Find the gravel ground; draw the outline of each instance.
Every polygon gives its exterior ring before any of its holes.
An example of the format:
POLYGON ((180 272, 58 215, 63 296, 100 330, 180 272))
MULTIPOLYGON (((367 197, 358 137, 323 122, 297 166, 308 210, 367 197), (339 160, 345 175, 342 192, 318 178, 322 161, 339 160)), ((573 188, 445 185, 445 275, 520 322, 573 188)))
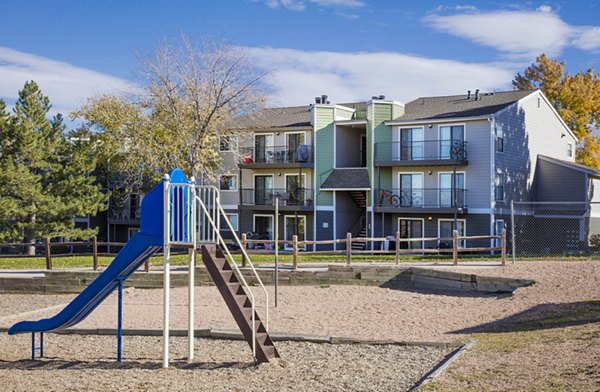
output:
MULTIPOLYGON (((600 261, 584 262, 529 262, 491 269, 487 267, 483 273, 488 276, 507 276, 537 280, 536 286, 517 289, 514 294, 501 296, 461 294, 449 292, 424 293, 358 286, 334 286, 323 288, 316 286, 281 286, 279 292, 279 307, 273 308, 273 287, 268 287, 271 298, 270 331, 318 335, 418 341, 448 341, 465 338, 460 331, 520 313, 525 317, 535 312, 535 307, 544 304, 573 302, 600 297, 600 261)), ((124 328, 162 328, 162 290, 138 290, 127 291, 124 296, 124 328)), ((196 327, 238 328, 215 287, 197 287, 196 292, 196 327)), ((116 295, 113 295, 78 326, 84 328, 116 328, 116 295)), ((172 289, 171 328, 185 329, 187 325, 187 288, 172 289)), ((38 300, 47 296, 34 295, 18 299, 20 310, 29 302, 29 309, 39 309, 38 300)), ((46 317, 56 314, 54 310, 35 316, 46 317)), ((1 295, 0 306, 5 308, 5 297, 11 296, 1 295)), ((262 302, 262 294, 255 289, 255 296, 262 302)), ((2 321, 5 327, 18 319, 2 321)))
MULTIPOLYGON (((461 272, 478 272, 484 275, 534 279, 538 282, 532 287, 518 289, 513 295, 492 296, 441 292, 432 293, 399 291, 374 287, 350 286, 334 286, 322 288, 317 286, 280 286, 278 308, 272 306, 273 287, 268 288, 271 296, 270 331, 317 335, 417 341, 436 341, 469 340, 470 329, 515 315, 521 318, 535 317, 542 305, 567 303, 600 298, 600 261, 574 262, 526 262, 481 271, 461 268, 461 272)), ((162 328, 162 290, 132 290, 125 293, 124 324, 125 328, 162 328)), ((196 288, 196 327, 237 328, 234 321, 215 287, 196 288)), ((84 328, 114 328, 116 324, 116 296, 112 296, 78 327, 84 328)), ((187 288, 172 289, 171 327, 185 329, 187 321, 187 288)), ((31 295, 12 300, 10 295, 0 295, 0 307, 5 313, 40 308, 40 298, 50 301, 47 296, 31 295)), ((282 351, 284 363, 301 365, 309 355, 302 354, 303 346, 290 343, 277 343, 277 347, 287 347, 282 351)), ((0 358, 22 358, 28 349, 26 344, 15 353, 5 357, 7 348, 0 349, 0 358)), ((342 368, 345 375, 369 373, 365 371, 352 371, 342 367, 348 365, 342 360, 332 362, 334 368, 342 368)), ((133 357, 147 353, 134 354, 137 345, 130 345, 130 337, 126 337, 125 355, 133 357)), ((306 384, 309 390, 320 383, 306 370, 301 380, 316 384, 306 384)), ((390 366, 381 356, 383 361, 366 361, 382 369, 390 366)), ((149 353, 161 347, 157 339, 155 344, 144 344, 149 353)), ((542 361, 543 351, 532 353, 532 361, 542 361)), ((290 370, 279 364, 284 370, 277 368, 285 381, 290 370)), ((395 364, 387 370, 405 366, 402 360, 392 360, 395 364)), ((37 314, 33 319, 55 315, 55 311, 37 314)), ((140 373, 131 379, 152 382, 140 373)), ((155 384, 140 384, 139 389, 154 389, 155 384)), ((351 358, 361 358, 361 352, 343 354, 351 358)), ((2 320, 3 326, 9 326, 14 320, 2 320)), ((324 354, 326 363, 314 367, 328 366, 328 354, 324 354)), ((241 351, 248 355, 248 347, 242 345, 241 351)), ((108 359, 115 354, 109 354, 100 357, 108 359)), ((194 376, 184 372, 183 378, 194 376)), ((363 390, 364 383, 355 388, 363 390)), ((263 366, 254 372, 262 373, 263 366)), ((420 356, 416 356, 415 362, 421 361, 420 356)), ((10 350, 15 349, 11 339, 10 350)), ((255 295, 262 298, 257 289, 255 295)))
POLYGON ((161 339, 153 337, 125 337, 125 354, 123 364, 114 363, 115 338, 104 336, 78 336, 52 335, 47 338, 46 349, 49 359, 34 362, 22 359, 30 344, 29 336, 10 337, 2 334, 0 341, 0 378, 3 384, 2 390, 21 391, 43 390, 50 391, 137 391, 141 390, 164 391, 288 391, 295 390, 318 391, 406 391, 448 353, 447 349, 385 345, 339 345, 293 342, 278 342, 277 346, 282 358, 259 366, 254 365, 246 342, 206 339, 196 339, 196 357, 191 364, 184 361, 188 345, 186 338, 171 338, 172 367, 168 369, 161 369, 161 339))

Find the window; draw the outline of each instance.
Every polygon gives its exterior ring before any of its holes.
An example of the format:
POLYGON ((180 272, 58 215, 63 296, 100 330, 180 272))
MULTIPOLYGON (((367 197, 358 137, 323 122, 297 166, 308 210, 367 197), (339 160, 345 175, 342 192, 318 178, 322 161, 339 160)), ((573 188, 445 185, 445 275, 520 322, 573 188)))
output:
POLYGON ((496 151, 499 152, 503 152, 504 150, 504 133, 502 128, 501 126, 496 129, 496 151))
POLYGON ((439 203, 440 207, 452 207, 456 208, 465 206, 465 173, 458 172, 454 175, 453 173, 439 173, 439 203))
POLYGON ((222 152, 231 151, 232 149, 233 140, 232 136, 220 136, 219 141, 219 151, 222 152))
POLYGON ((495 183, 495 200, 498 201, 504 201, 504 188, 505 178, 504 174, 498 173, 496 174, 495 183))
MULTIPOLYGON (((451 238, 453 233, 455 221, 451 219, 438 219, 438 236, 441 238, 451 238)), ((459 219, 461 220, 456 220, 456 228, 458 232, 458 236, 466 236, 466 224, 464 219, 459 219)), ((447 249, 452 248, 452 240, 444 240, 439 242, 439 247, 442 249, 447 249)), ((460 240, 458 245, 462 248, 466 247, 466 240, 460 240)))
POLYGON ((399 178, 400 190, 399 194, 401 207, 423 207, 423 174, 419 173, 417 174, 399 174, 399 178))
MULTIPOLYGON (((226 217, 229 221, 235 231, 238 231, 238 214, 234 213, 226 213, 226 217)), ((229 226, 223 217, 224 216, 221 216, 220 229, 222 231, 227 231, 229 230, 229 226)))
POLYGON ((573 156, 573 145, 572 143, 568 143, 567 146, 567 157, 572 158, 573 156))
POLYGON ((226 191, 237 190, 237 175, 221 175, 220 178, 220 184, 219 189, 222 190, 226 191))
POLYGON ((285 176, 287 199, 288 200, 284 202, 288 205, 304 205, 305 203, 306 190, 304 186, 305 186, 305 175, 303 174, 302 176, 294 174, 295 175, 286 174, 285 176))
POLYGON ((258 238, 255 239, 260 239, 273 240, 273 215, 254 215, 254 226, 253 228, 254 236, 258 238))
POLYGON ((464 143, 464 125, 460 125, 456 126, 441 126, 439 129, 440 138, 439 142, 440 154, 440 159, 461 159, 460 153, 461 154, 464 143))
POLYGON ((402 128, 400 131, 400 160, 424 160, 424 143, 423 128, 402 128))

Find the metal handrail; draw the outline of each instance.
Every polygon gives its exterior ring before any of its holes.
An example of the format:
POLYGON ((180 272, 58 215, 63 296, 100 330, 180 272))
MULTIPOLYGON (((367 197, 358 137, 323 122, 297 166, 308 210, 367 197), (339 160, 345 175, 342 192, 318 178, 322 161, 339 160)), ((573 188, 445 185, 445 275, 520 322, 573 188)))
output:
POLYGON ((467 160, 467 142, 459 139, 443 139, 439 140, 424 140, 388 142, 381 142, 375 143, 374 150, 374 158, 375 162, 382 162, 391 161, 395 162, 404 161, 441 160, 449 159, 463 161, 467 160))
MULTIPOLYGON (((226 255, 233 265, 243 285, 250 297, 252 309, 252 346, 254 358, 256 356, 256 330, 255 307, 255 298, 247 282, 236 263, 220 233, 220 231, 215 222, 211 217, 203 201, 200 197, 196 196, 196 200, 198 201, 214 231, 219 242, 223 247, 226 253, 226 255)), ((243 257, 245 257, 265 295, 265 327, 268 332, 268 310, 269 306, 268 297, 268 293, 259 275, 251 261, 240 240, 225 213, 220 203, 218 190, 215 189, 217 197, 214 201, 219 212, 227 224, 237 243, 242 251, 243 257)))

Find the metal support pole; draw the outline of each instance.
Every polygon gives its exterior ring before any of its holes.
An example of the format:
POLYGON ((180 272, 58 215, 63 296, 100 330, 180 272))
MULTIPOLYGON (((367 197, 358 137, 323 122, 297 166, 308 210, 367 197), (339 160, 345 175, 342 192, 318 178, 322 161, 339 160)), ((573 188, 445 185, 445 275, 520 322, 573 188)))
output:
POLYGON ((188 308, 189 306, 188 315, 188 361, 192 361, 194 356, 194 291, 195 255, 195 244, 193 248, 189 249, 189 276, 188 299, 188 308))
POLYGON ((35 334, 36 333, 32 332, 31 339, 31 359, 34 360, 35 360, 35 334))
POLYGON ((122 311, 123 303, 123 281, 126 279, 123 277, 117 278, 118 282, 118 309, 117 332, 117 362, 122 362, 122 311))
POLYGON ((511 235, 512 261, 513 265, 516 261, 516 254, 515 249, 516 251, 515 234, 515 222, 514 205, 514 201, 511 200, 511 235))
POLYGON ((275 211, 274 228, 275 250, 275 289, 274 304, 276 308, 278 304, 278 297, 279 259, 279 249, 278 251, 279 245, 279 200, 280 196, 279 193, 275 193, 275 211))
POLYGON ((40 334, 40 358, 43 358, 44 356, 44 334, 42 331, 40 334))
POLYGON ((170 297, 170 234, 171 206, 169 180, 168 174, 164 181, 164 204, 163 208, 164 218, 164 231, 163 254, 163 368, 168 368, 169 364, 169 319, 170 305, 169 301, 170 297))

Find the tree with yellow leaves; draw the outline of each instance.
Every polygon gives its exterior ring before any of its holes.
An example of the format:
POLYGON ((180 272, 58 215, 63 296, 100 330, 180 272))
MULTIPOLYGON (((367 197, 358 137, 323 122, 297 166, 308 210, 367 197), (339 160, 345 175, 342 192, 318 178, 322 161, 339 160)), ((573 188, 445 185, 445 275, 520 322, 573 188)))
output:
POLYGON ((600 136, 593 132, 600 128, 600 74, 595 73, 591 68, 586 71, 580 71, 573 75, 565 71, 565 62, 559 62, 542 54, 536 58, 536 62, 527 68, 522 74, 518 73, 512 81, 513 87, 518 90, 541 89, 557 110, 563 119, 579 140, 577 151, 577 162, 600 170, 600 136))

